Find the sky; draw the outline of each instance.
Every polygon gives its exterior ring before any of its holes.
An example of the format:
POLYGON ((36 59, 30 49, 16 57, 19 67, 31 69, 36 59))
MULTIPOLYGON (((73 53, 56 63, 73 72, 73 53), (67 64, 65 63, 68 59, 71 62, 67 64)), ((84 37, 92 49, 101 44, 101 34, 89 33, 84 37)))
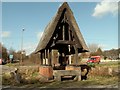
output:
MULTIPOLYGON (((2 30, 1 35, 2 39, 2 43, 8 50, 11 48, 12 48, 16 51, 22 50, 21 49, 22 35, 22 31, 24 27, 23 36, 23 48, 26 52, 28 54, 32 53, 36 48, 38 44, 43 32, 45 28, 52 18, 56 13, 62 2, 2 2, 2 30)), ((112 2, 105 2, 105 0, 104 0, 100 2, 70 2, 68 3, 74 14, 74 16, 76 20, 84 39, 87 45, 94 43, 99 45, 102 49, 103 50, 107 50, 114 49, 118 48, 118 3, 112 2)))

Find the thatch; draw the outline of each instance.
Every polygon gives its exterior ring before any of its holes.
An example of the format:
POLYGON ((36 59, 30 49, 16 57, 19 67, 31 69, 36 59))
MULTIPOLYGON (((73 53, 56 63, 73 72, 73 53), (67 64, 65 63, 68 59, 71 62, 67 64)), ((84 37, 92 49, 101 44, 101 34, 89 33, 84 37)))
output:
POLYGON ((67 16, 69 19, 69 21, 71 25, 70 25, 73 29, 76 35, 78 44, 78 48, 82 48, 83 51, 88 51, 88 49, 86 45, 82 35, 78 26, 76 22, 72 12, 68 4, 66 3, 68 2, 66 2, 62 4, 58 10, 56 14, 50 22, 45 29, 43 34, 37 47, 35 51, 35 53, 36 53, 44 49, 45 49, 49 42, 54 32, 58 22, 59 22, 59 20, 64 9, 66 8, 66 12, 67 16))

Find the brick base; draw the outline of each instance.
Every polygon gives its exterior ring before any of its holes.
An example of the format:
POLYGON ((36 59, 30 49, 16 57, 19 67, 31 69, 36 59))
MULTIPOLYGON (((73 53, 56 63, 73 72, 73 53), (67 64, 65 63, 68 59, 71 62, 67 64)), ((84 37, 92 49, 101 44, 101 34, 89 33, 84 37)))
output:
POLYGON ((41 66, 40 65, 39 70, 40 75, 49 80, 49 79, 53 79, 53 70, 52 66, 47 66, 43 65, 45 66, 41 66))

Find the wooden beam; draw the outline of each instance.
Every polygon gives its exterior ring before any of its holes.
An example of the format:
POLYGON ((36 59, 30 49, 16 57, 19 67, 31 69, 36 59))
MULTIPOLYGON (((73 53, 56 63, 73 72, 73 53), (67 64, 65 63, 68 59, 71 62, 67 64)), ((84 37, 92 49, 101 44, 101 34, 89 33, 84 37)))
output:
POLYGON ((75 42, 74 41, 64 40, 59 40, 55 43, 58 44, 66 44, 71 45, 75 45, 75 42))

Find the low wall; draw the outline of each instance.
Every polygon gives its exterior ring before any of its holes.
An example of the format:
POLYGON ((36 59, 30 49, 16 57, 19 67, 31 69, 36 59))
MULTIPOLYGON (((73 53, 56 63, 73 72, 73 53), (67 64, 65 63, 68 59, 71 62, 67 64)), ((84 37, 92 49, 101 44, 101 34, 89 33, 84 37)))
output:
POLYGON ((119 75, 120 73, 120 71, 118 67, 112 67, 100 66, 102 67, 98 66, 94 68, 91 68, 90 73, 89 71, 89 75, 96 76, 94 75, 106 76, 110 76, 119 75))

